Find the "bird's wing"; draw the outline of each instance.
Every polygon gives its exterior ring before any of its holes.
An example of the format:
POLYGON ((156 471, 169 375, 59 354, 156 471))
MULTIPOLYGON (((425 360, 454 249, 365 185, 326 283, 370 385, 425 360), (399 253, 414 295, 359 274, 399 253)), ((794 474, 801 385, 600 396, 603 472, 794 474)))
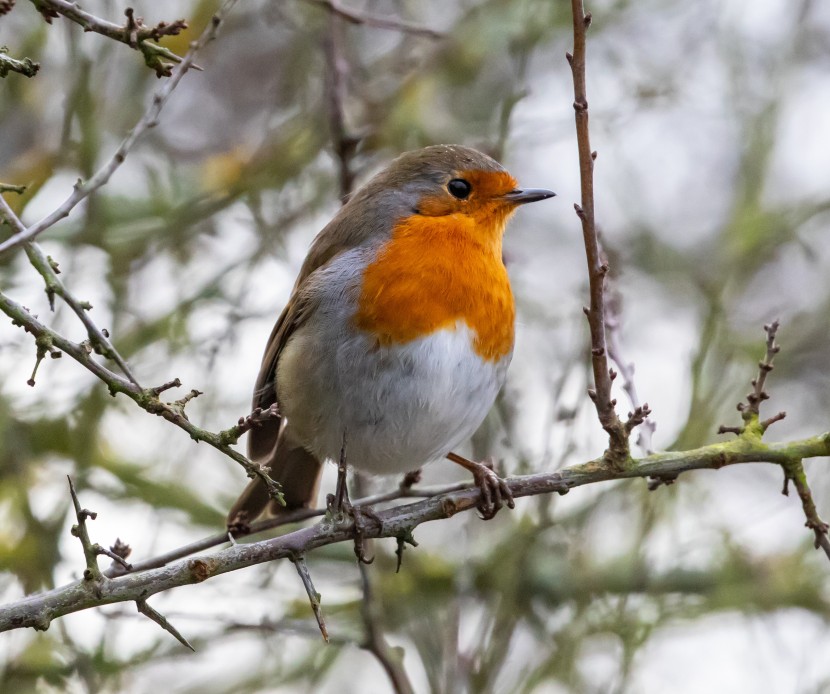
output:
MULTIPOLYGON (((277 401, 277 370, 281 354, 291 336, 314 312, 319 304, 321 293, 316 273, 352 245, 350 239, 337 232, 337 225, 333 222, 323 230, 314 241, 299 275, 290 299, 280 315, 268 340, 253 394, 253 408, 267 409, 277 401)), ((281 483, 288 509, 308 506, 314 502, 322 462, 309 452, 290 443, 279 418, 267 420, 248 432, 248 455, 251 460, 267 467, 272 477, 281 483)), ((248 523, 256 519, 267 506, 272 514, 284 510, 269 502, 265 486, 259 479, 251 482, 233 506, 228 516, 230 526, 238 522, 248 523)))

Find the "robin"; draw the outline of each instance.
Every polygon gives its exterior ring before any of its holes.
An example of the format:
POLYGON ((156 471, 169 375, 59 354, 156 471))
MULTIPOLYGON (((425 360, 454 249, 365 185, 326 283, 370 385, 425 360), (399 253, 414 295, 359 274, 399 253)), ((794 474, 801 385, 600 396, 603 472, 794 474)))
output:
POLYGON ((455 145, 439 145, 404 153, 357 191, 313 241, 288 302, 269 337, 254 393, 253 406, 266 409, 277 402, 279 417, 249 431, 249 458, 265 466, 283 488, 285 507, 270 499, 261 480, 252 481, 228 513, 229 527, 244 527, 267 511, 271 515, 314 504, 323 462, 344 457, 352 467, 373 474, 405 473, 444 457, 470 470, 482 493, 478 506, 483 518, 492 518, 503 504, 514 507, 509 488, 488 466, 465 459, 452 451, 479 428, 504 382, 514 345, 514 301, 502 254, 502 237, 508 220, 519 205, 555 196, 550 190, 518 188, 516 180, 495 160, 473 149, 455 145))

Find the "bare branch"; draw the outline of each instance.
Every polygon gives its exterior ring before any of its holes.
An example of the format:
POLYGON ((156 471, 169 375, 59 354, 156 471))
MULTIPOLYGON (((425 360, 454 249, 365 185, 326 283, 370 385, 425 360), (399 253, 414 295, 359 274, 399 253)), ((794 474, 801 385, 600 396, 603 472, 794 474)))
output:
POLYGON ((240 417, 236 425, 220 432, 219 435, 229 445, 236 444, 240 437, 252 429, 260 426, 265 422, 271 420, 279 419, 279 411, 277 403, 273 403, 269 408, 265 409, 258 407, 253 410, 250 414, 244 417, 240 417))
POLYGON ((103 576, 97 563, 98 552, 90 539, 86 524, 87 519, 96 520, 97 513, 82 508, 75 490, 71 477, 67 476, 71 496, 74 506, 77 524, 73 525, 71 531, 74 536, 79 538, 83 549, 87 567, 84 572, 84 580, 99 582, 103 580, 103 576))
MULTIPOLYGON (((189 51, 173 71, 170 77, 154 95, 147 110, 130 133, 126 137, 108 162, 102 167, 86 182, 78 181, 72 193, 58 208, 41 220, 25 229, 18 231, 11 238, 0 244, 0 254, 29 241, 65 217, 84 199, 107 183, 113 174, 121 165, 135 144, 145 132, 156 125, 161 111, 173 91, 193 64, 196 53, 208 42, 215 37, 223 18, 236 2, 236 0, 226 0, 197 41, 192 44, 189 51)), ((79 12, 76 5, 62 0, 37 0, 38 3, 65 6, 79 12)), ((4 211, 7 221, 15 227, 4 211)))
POLYGON ((363 25, 382 29, 386 29, 414 35, 422 36, 433 39, 440 39, 444 37, 443 33, 423 26, 389 17, 382 17, 361 12, 343 7, 337 0, 306 0, 306 1, 321 7, 350 23, 357 25, 363 25))
POLYGON ((609 436, 609 447, 604 456, 612 465, 623 467, 628 463, 630 455, 627 430, 615 411, 616 401, 611 398, 612 379, 609 371, 605 330, 604 283, 609 265, 601 260, 594 211, 593 169, 596 153, 592 151, 590 141, 585 67, 586 55, 586 33, 591 21, 591 15, 584 12, 582 0, 572 0, 574 52, 566 55, 571 68, 574 86, 574 106, 580 170, 581 204, 574 205, 577 215, 581 221, 589 275, 590 307, 584 308, 590 328, 592 364, 595 388, 588 391, 590 398, 594 402, 601 425, 609 436))
POLYGON ((819 517, 807 479, 802 460, 795 457, 789 464, 782 465, 785 477, 785 483, 782 493, 788 496, 787 481, 792 480, 798 493, 806 519, 805 525, 815 533, 815 541, 814 545, 816 549, 822 548, 830 560, 830 539, 828 539, 828 530, 830 526, 819 517))
POLYGON ((108 21, 83 10, 78 3, 65 0, 30 0, 48 23, 52 24, 52 19, 62 16, 82 27, 85 32, 93 32, 122 43, 141 52, 147 65, 155 70, 158 77, 170 76, 173 65, 182 62, 182 58, 164 47, 150 42, 157 42, 164 36, 176 36, 188 27, 187 22, 181 18, 170 23, 161 22, 154 26, 145 26, 141 17, 136 17, 132 8, 128 8, 124 11, 127 18, 126 24, 122 26, 108 21))
POLYGON ((115 348, 110 340, 107 332, 96 325, 89 315, 92 305, 88 302, 80 301, 69 291, 58 277, 60 271, 57 263, 50 256, 46 256, 38 244, 29 242, 25 247, 25 251, 32 265, 41 275, 46 286, 45 290, 52 309, 54 310, 54 295, 59 296, 72 310, 86 328, 89 343, 93 351, 113 361, 134 385, 139 385, 125 360, 115 348))
POLYGON ((170 382, 158 388, 143 388, 131 381, 112 372, 92 358, 91 350, 82 344, 74 343, 46 326, 22 306, 0 292, 0 310, 11 318, 13 325, 21 327, 33 335, 38 343, 56 348, 73 358, 107 385, 111 394, 123 393, 148 412, 164 418, 188 433, 193 440, 205 442, 225 454, 243 467, 250 478, 258 477, 265 483, 270 496, 282 503, 281 486, 273 480, 264 469, 231 447, 220 434, 214 433, 194 425, 184 414, 183 405, 192 395, 172 404, 162 402, 158 394, 171 386, 170 382))
POLYGON ((775 341, 776 335, 780 324, 777 319, 770 324, 764 325, 764 329, 767 334, 765 358, 758 363, 759 371, 757 378, 752 381, 754 389, 747 397, 747 412, 757 416, 759 412, 760 403, 769 397, 764 389, 767 376, 774 368, 773 363, 775 355, 780 351, 780 347, 775 341))
MULTIPOLYGON (((113 565, 103 573, 110 578, 130 573, 164 566, 173 561, 216 547, 227 544, 230 538, 227 532, 222 532, 151 558, 133 563, 131 570, 119 565, 113 565)), ((469 488, 467 482, 436 487, 415 489, 403 488, 354 501, 355 506, 362 508, 374 506, 378 504, 409 498, 429 498, 469 488)), ((253 535, 279 527, 304 521, 312 518, 325 516, 327 509, 299 509, 282 513, 277 516, 252 523, 246 527, 245 531, 235 530, 232 539, 253 535)), ((400 543, 418 546, 411 535, 397 538, 400 543)))
POLYGON ((732 433, 738 436, 748 435, 753 436, 762 436, 773 423, 783 420, 786 416, 786 412, 782 411, 767 419, 760 421, 760 403, 770 398, 765 389, 767 375, 774 369, 773 360, 780 350, 780 346, 775 341, 780 324, 777 319, 771 323, 763 326, 767 335, 765 356, 758 364, 758 374, 751 382, 754 389, 747 396, 746 403, 742 402, 737 405, 737 409, 741 414, 744 424, 738 427, 720 425, 717 434, 732 433))
MULTIPOLYGON (((248 544, 238 544, 197 558, 180 560, 168 566, 127 575, 103 582, 98 591, 89 591, 81 581, 28 597, 0 608, 0 631, 28 627, 44 630, 54 618, 93 607, 127 601, 136 601, 179 586, 202 582, 214 576, 266 562, 294 556, 326 545, 354 540, 354 524, 335 524, 324 520, 318 524, 274 538, 248 544)), ((729 465, 762 462, 789 465, 796 459, 830 456, 830 431, 807 439, 780 443, 766 443, 744 437, 688 451, 661 452, 635 461, 623 470, 613 469, 603 457, 554 472, 511 478, 505 480, 515 498, 556 492, 562 494, 576 487, 609 480, 642 477, 673 477, 694 469, 719 469, 729 465)), ((364 532, 367 539, 382 537, 396 538, 411 532, 422 523, 446 518, 476 508, 481 491, 476 488, 465 488, 421 501, 377 512, 378 522, 367 525, 364 532)))

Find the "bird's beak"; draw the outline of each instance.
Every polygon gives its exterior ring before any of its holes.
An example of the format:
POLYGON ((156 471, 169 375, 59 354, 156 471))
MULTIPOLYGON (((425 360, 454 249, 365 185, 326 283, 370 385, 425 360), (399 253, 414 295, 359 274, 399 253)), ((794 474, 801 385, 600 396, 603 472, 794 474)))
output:
POLYGON ((544 189, 516 189, 501 196, 503 200, 513 203, 517 205, 538 201, 554 197, 556 194, 552 191, 544 189))

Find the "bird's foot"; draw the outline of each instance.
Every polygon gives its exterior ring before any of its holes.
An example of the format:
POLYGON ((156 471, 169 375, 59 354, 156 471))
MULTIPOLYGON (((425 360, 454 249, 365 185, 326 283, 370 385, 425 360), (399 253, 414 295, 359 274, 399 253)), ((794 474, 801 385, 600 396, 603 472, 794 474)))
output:
POLYGON ((367 558, 366 553, 366 533, 369 528, 370 522, 374 522, 382 526, 382 521, 372 507, 368 506, 364 507, 352 505, 347 493, 340 497, 331 493, 327 497, 327 510, 330 516, 335 523, 347 522, 351 520, 354 531, 354 551, 359 563, 370 565, 374 560, 374 556, 367 558))
POLYGON ((510 489, 505 480, 498 476, 493 468, 493 463, 489 461, 483 463, 471 461, 454 453, 448 453, 447 458, 463 467, 473 474, 475 484, 480 489, 480 496, 477 506, 480 516, 484 520, 491 520, 504 505, 511 509, 516 506, 510 489))

